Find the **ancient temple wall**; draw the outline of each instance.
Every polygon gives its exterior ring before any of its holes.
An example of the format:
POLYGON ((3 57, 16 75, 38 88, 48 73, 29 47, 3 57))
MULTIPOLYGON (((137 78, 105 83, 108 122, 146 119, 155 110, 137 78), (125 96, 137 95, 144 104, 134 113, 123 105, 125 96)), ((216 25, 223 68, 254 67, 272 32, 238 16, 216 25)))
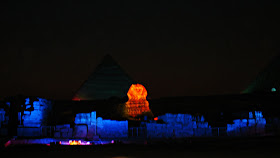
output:
POLYGON ((0 128, 1 128, 3 123, 5 120, 5 113, 4 109, 0 109, 0 128))
POLYGON ((66 124, 62 125, 56 125, 54 131, 54 137, 57 138, 72 138, 73 136, 73 128, 70 127, 70 124, 66 124))
POLYGON ((102 138, 127 138, 128 136, 128 121, 124 121, 108 120, 104 120, 100 117, 98 117, 97 120, 97 134, 102 138))
POLYGON ((89 113, 82 113, 76 114, 75 121, 74 132, 73 137, 78 138, 88 138, 90 139, 97 135, 98 136, 102 138, 126 138, 128 135, 128 121, 105 120, 104 120, 100 117, 99 116, 96 120, 96 112, 93 112, 89 113))
MULTIPOLYGON (((33 104, 34 110, 32 111, 24 111, 22 118, 23 120, 22 125, 25 127, 40 127, 47 124, 48 115, 51 109, 51 102, 45 99, 39 98, 38 97, 38 101, 34 101, 33 104)), ((31 106, 29 102, 29 98, 27 98, 26 101, 26 109, 30 108, 31 106)))
POLYGON ((249 118, 247 119, 237 119, 233 120, 233 124, 227 124, 227 132, 228 136, 239 136, 244 135, 242 136, 251 135, 257 135, 255 134, 261 135, 265 133, 266 121, 266 119, 265 119, 260 111, 256 111, 253 113, 254 112, 249 112, 249 118), (254 118, 253 116, 254 114, 254 118))
POLYGON ((95 112, 87 113, 80 113, 76 114, 75 120, 75 124, 83 124, 92 125, 96 125, 96 112, 94 111, 95 112))
POLYGON ((18 126, 17 131, 17 136, 22 137, 42 137, 42 127, 46 125, 47 125, 49 114, 51 110, 52 106, 51 101, 41 98, 37 97, 38 101, 34 101, 33 104, 33 108, 35 109, 29 111, 28 109, 32 107, 31 105, 32 103, 31 103, 29 98, 26 98, 25 102, 26 108, 26 110, 24 111, 22 116, 21 115, 21 112, 18 113, 18 118, 21 123, 22 124, 18 126), (21 119, 21 117, 22 117, 22 120, 21 119))
POLYGON ((158 119, 163 121, 165 123, 159 124, 161 123, 148 123, 146 124, 147 130, 147 137, 152 138, 179 138, 197 136, 211 136, 212 134, 210 126, 209 127, 208 122, 204 122, 204 118, 202 117, 193 117, 192 115, 188 114, 171 114, 167 113, 167 114, 160 116, 158 116, 158 119))
POLYGON ((4 109, 0 109, 0 136, 7 136, 8 134, 8 129, 4 127, 4 124, 7 124, 7 120, 8 122, 6 115, 5 117, 5 113, 4 109))

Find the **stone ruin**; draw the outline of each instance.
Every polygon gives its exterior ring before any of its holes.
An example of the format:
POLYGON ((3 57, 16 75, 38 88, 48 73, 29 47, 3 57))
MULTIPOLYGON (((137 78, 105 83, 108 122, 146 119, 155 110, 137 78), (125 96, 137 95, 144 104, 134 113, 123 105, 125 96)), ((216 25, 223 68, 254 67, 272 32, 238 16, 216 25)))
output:
POLYGON ((158 116, 158 120, 161 120, 165 123, 148 123, 146 124, 147 130, 147 137, 150 138, 179 138, 197 136, 211 136, 211 127, 207 124, 209 123, 205 121, 203 116, 199 117, 195 117, 189 114, 171 114, 167 113, 167 114, 160 116, 158 116))
POLYGON ((0 109, 0 127, 1 129, 2 125, 5 121, 5 113, 4 109, 0 109))
MULTIPOLYGON (((37 97, 38 101, 34 101, 33 104, 33 110, 31 111, 27 110, 32 106, 29 98, 26 98, 26 103, 25 101, 26 109, 23 113, 23 114, 19 119, 22 117, 22 123, 23 127, 42 127, 40 126, 45 125, 47 124, 46 120, 47 122, 48 115, 51 110, 51 102, 45 99, 44 99, 37 97)), ((19 115, 20 117, 20 112, 19 115)), ((20 119, 19 121, 21 121, 20 119)))
POLYGON ((249 118, 245 119, 237 119, 233 120, 233 124, 227 124, 227 132, 228 136, 237 136, 256 135, 261 135, 265 133, 266 120, 263 116, 261 111, 254 111, 254 114, 253 112, 249 112, 249 118))
POLYGON ((89 113, 80 113, 76 114, 75 121, 74 120, 75 125, 71 129, 70 124, 63 125, 59 125, 55 126, 55 130, 54 137, 57 138, 81 138, 79 139, 85 138, 89 139, 102 138, 127 138, 128 136, 128 121, 105 120, 104 120, 100 117, 96 118, 96 111, 89 113))
POLYGON ((30 98, 26 98, 25 101, 25 107, 26 107, 23 113, 19 112, 18 113, 18 119, 20 123, 20 124, 17 129, 17 136, 26 137, 38 137, 43 136, 42 133, 42 128, 47 125, 47 122, 52 105, 51 101, 41 98, 37 97, 37 101, 33 101, 33 103, 31 103, 30 98))

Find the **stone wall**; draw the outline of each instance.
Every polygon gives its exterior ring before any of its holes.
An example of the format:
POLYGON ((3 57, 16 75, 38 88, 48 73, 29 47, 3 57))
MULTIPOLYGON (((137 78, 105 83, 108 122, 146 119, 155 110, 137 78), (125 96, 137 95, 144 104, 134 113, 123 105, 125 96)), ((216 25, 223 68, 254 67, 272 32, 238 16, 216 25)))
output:
POLYGON ((147 137, 150 138, 178 138, 191 137, 196 136, 194 137, 208 136, 212 136, 212 129, 210 128, 190 128, 185 126, 181 124, 164 124, 152 123, 148 123, 146 124, 147 130, 147 137))
POLYGON ((166 113, 165 115, 159 116, 158 117, 159 120, 163 120, 165 123, 170 124, 181 124, 186 125, 192 123, 200 122, 200 125, 207 126, 208 128, 208 124, 209 123, 205 122, 205 120, 203 116, 199 116, 195 117, 189 114, 176 114, 166 113), (206 125, 202 123, 207 123, 207 125, 206 125))
POLYGON ((124 121, 108 120, 104 120, 100 117, 98 117, 97 120, 97 135, 99 135, 101 139, 102 138, 127 138, 128 136, 128 121, 124 121))
POLYGON ((212 133, 212 128, 194 128, 193 131, 193 136, 196 137, 203 137, 208 136, 206 137, 213 136, 212 133))
POLYGON ((87 138, 88 136, 87 137, 88 131, 88 125, 84 124, 86 125, 75 125, 74 128, 74 135, 73 133, 74 138, 87 138))
MULTIPOLYGON (((38 101, 34 101, 33 104, 34 110, 32 111, 27 111, 29 110, 24 111, 22 118, 23 120, 22 125, 25 127, 39 127, 47 124, 48 115, 51 109, 51 102, 45 99, 40 98, 36 98, 38 99, 38 101)), ((31 107, 31 103, 29 102, 29 98, 27 98, 25 103, 26 105, 26 109, 32 108, 31 107)), ((20 120, 20 117, 19 118, 20 120)))
POLYGON ((167 113, 167 114, 160 116, 158 116, 158 120, 162 120, 164 122, 163 124, 155 123, 148 123, 146 124, 147 130, 147 137, 150 138, 179 138, 195 136, 211 136, 212 134, 210 126, 209 127, 208 122, 204 122, 204 118, 203 116, 199 117, 195 117, 189 114, 173 114, 167 113))
POLYGON ((87 138, 91 139, 97 135, 102 138, 123 138, 128 136, 128 122, 126 121, 105 120, 103 120, 100 116, 97 120, 96 118, 96 112, 92 112, 90 113, 80 113, 76 114, 75 120, 74 135, 75 138, 87 138))
POLYGON ((170 124, 190 124, 190 123, 193 119, 191 115, 187 114, 174 114, 166 113, 165 115, 159 116, 158 117, 159 120, 163 120, 165 123, 170 124))
POLYGON ((230 136, 240 136, 257 135, 255 134, 260 135, 265 134, 266 119, 265 119, 260 111, 255 111, 254 113, 250 112, 249 113, 249 118, 247 119, 239 119, 233 120, 233 124, 227 124, 227 135, 230 136))
POLYGON ((75 124, 83 124, 92 125, 96 125, 96 112, 94 111, 95 112, 87 113, 80 113, 76 114, 75 120, 75 124))
POLYGON ((76 114, 75 120, 75 124, 76 124, 74 128, 74 137, 77 138, 87 138, 92 139, 96 134, 96 127, 97 123, 96 116, 96 111, 89 113, 80 113, 76 114))
POLYGON ((8 124, 8 116, 5 116, 5 110, 1 108, 0 109, 0 136, 7 136, 8 134, 8 130, 6 126, 4 126, 8 124))
POLYGON ((41 137, 42 135, 42 131, 40 127, 18 127, 17 130, 17 136, 20 137, 41 137))
POLYGON ((5 113, 4 109, 0 109, 0 128, 1 128, 3 123, 5 120, 5 113))
POLYGON ((54 137, 57 138, 72 138, 73 136, 73 128, 70 128, 70 124, 66 124, 62 125, 56 125, 54 131, 54 137))
POLYGON ((148 123, 146 124, 147 130, 147 137, 150 138, 175 138, 188 137, 193 136, 193 129, 192 127, 184 126, 181 124, 164 124, 152 123, 148 123))

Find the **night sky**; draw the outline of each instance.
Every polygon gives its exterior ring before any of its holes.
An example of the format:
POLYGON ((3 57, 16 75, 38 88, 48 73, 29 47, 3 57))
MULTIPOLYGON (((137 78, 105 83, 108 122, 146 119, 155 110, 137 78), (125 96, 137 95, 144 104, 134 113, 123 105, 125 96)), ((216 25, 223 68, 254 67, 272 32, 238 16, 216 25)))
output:
POLYGON ((0 98, 20 94, 36 96, 52 99, 71 99, 74 93, 100 62, 104 56, 109 53, 132 78, 147 87, 149 98, 180 96, 196 96, 241 93, 257 75, 279 52, 279 29, 278 18, 279 5, 271 2, 247 1, 242 0, 238 1, 230 0, 202 2, 198 0, 150 2, 138 1, 109 1, 103 0, 98 2, 90 1, 84 3, 68 1, 25 2, 19 1, 0 2, 0 22, 1 26, 0 35, 0 98))

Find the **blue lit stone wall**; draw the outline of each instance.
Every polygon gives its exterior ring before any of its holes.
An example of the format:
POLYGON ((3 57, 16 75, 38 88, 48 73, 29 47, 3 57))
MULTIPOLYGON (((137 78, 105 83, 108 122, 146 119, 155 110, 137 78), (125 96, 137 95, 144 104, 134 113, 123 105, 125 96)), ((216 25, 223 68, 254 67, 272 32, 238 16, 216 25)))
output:
POLYGON ((28 111, 29 108, 31 108, 31 104, 28 97, 27 99, 26 97, 26 103, 25 101, 26 109, 28 109, 24 111, 22 118, 23 120, 22 125, 25 127, 40 127, 47 124, 48 115, 51 110, 51 101, 45 100, 47 99, 38 98, 37 97, 38 101, 34 101, 33 104, 34 110, 32 111, 28 111))
POLYGON ((167 114, 160 116, 158 116, 158 119, 164 121, 164 123, 163 124, 157 123, 148 123, 146 124, 147 130, 147 137, 152 138, 178 138, 196 136, 210 136, 212 135, 210 125, 209 127, 208 122, 205 122, 205 120, 203 116, 199 117, 195 117, 189 114, 173 114, 167 113, 167 114))
POLYGON ((76 114, 75 120, 75 124, 76 124, 74 128, 74 137, 77 138, 89 138, 89 139, 93 138, 96 134, 96 126, 97 122, 96 117, 96 111, 89 113, 80 113, 76 114))
POLYGON ((42 136, 42 130, 41 128, 33 127, 18 127, 17 130, 17 136, 20 137, 38 137, 42 136))
POLYGON ((19 121, 21 121, 21 125, 18 126, 17 131, 17 136, 22 137, 41 137, 42 135, 42 127, 45 125, 47 125, 49 115, 51 111, 51 107, 52 107, 51 101, 41 98, 37 97, 37 100, 39 101, 34 101, 33 104, 33 108, 35 109, 30 108, 32 107, 30 99, 28 98, 25 99, 25 104, 26 108, 23 113, 23 114, 21 117, 21 112, 18 113, 18 117, 19 121), (21 119, 22 116, 22 118, 22 120, 21 119))
POLYGON ((178 124, 191 125, 192 123, 193 118, 192 115, 186 114, 173 114, 167 113, 167 114, 160 116, 158 116, 158 119, 160 119, 164 121, 165 123, 170 124, 178 124))
POLYGON ((260 135, 265 133, 266 120, 263 116, 261 111, 255 111, 253 112, 249 112, 249 118, 247 119, 239 119, 233 120, 233 124, 227 124, 227 134, 230 136, 239 136, 244 135, 244 136, 248 135, 252 135, 259 134, 260 135))
POLYGON ((70 128, 70 124, 66 124, 62 125, 56 125, 54 131, 54 137, 57 138, 72 138, 73 136, 73 128, 70 128))
POLYGON ((76 114, 75 120, 75 124, 83 124, 92 125, 96 125, 96 112, 94 111, 95 112, 87 113, 80 113, 76 114))
POLYGON ((98 117, 97 120, 97 134, 102 138, 127 138, 128 136, 128 121, 124 121, 108 120, 104 120, 100 117, 98 117))
POLYGON ((170 138, 174 137, 175 138, 184 137, 188 137, 193 136, 193 128, 187 127, 185 127, 181 124, 163 124, 151 123, 147 123, 146 128, 147 126, 147 137, 150 138, 170 138))
POLYGON ((2 125, 5 121, 5 113, 4 109, 0 109, 0 127, 1 129, 2 125))
POLYGON ((97 135, 102 138, 123 138, 128 136, 128 121, 122 121, 108 120, 104 120, 100 117, 96 119, 96 112, 93 112, 89 113, 80 113, 76 114, 75 120, 74 135, 75 138, 85 138, 85 137, 90 139, 97 135))
POLYGON ((8 121, 8 119, 5 115, 5 113, 4 109, 0 109, 0 136, 7 136, 8 134, 8 129, 3 126, 7 125, 8 121))
POLYGON ((74 138, 87 138, 88 130, 88 126, 86 125, 75 125, 74 128, 74 135, 73 133, 74 138))

